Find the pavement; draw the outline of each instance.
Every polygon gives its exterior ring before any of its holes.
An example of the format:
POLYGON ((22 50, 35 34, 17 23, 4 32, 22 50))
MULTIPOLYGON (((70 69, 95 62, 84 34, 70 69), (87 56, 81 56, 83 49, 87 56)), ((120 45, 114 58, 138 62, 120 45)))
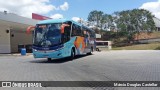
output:
POLYGON ((15 53, 11 54, 0 54, 0 56, 29 56, 33 54, 31 53, 26 53, 26 55, 21 55, 21 53, 15 53))
MULTIPOLYGON (((76 57, 74 60, 60 59, 56 59, 50 62, 49 62, 45 59, 37 59, 33 58, 32 54, 29 54, 25 56, 17 55, 0 55, 0 81, 160 81, 160 51, 158 50, 122 50, 112 51, 108 51, 94 52, 93 55, 84 55, 76 57)), ((87 88, 81 87, 75 88, 77 87, 55 87, 53 88, 48 87, 44 88, 29 88, 31 90, 160 90, 160 88, 156 87, 157 88, 149 87, 116 87, 89 87, 87 88)), ((0 90, 10 90, 11 88, 0 88, 0 90)), ((14 90, 20 89, 22 88, 12 88, 14 90)), ((24 90, 28 90, 28 88, 24 88, 23 89, 24 90)))

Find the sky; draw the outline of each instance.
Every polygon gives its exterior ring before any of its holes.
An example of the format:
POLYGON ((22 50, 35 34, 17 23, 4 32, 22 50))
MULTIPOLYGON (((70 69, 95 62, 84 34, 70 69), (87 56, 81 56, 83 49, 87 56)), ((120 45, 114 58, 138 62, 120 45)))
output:
POLYGON ((158 18, 160 18, 160 0, 7 0, 7 2, 3 1, 5 0, 0 0, 0 11, 4 11, 5 10, 8 12, 13 13, 26 17, 31 18, 32 13, 36 13, 42 15, 56 19, 57 18, 63 18, 76 20, 80 19, 87 20, 88 14, 93 10, 98 10, 102 11, 107 14, 111 14, 115 12, 116 11, 129 10, 137 8, 141 8, 149 10, 154 15, 158 18))

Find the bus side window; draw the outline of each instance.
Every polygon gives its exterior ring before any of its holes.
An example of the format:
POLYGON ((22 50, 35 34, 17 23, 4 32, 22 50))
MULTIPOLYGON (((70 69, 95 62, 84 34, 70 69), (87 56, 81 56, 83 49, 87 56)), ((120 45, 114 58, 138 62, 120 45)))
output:
POLYGON ((72 28, 72 32, 71 36, 82 36, 81 27, 75 24, 73 24, 72 28))
POLYGON ((90 36, 91 38, 95 38, 95 33, 94 32, 90 32, 90 36))
POLYGON ((79 26, 77 26, 77 36, 82 36, 81 27, 79 26))
POLYGON ((65 27, 64 30, 64 34, 62 40, 63 44, 64 43, 70 40, 70 38, 71 26, 72 22, 64 22, 64 24, 68 24, 70 26, 65 27))
POLYGON ((90 38, 90 33, 89 29, 86 29, 86 37, 89 38, 90 38))
POLYGON ((68 27, 65 27, 64 38, 64 42, 66 42, 70 40, 70 29, 72 28, 68 27))
POLYGON ((76 32, 77 34, 76 30, 77 31, 76 29, 76 25, 74 23, 72 26, 72 32, 71 36, 76 36, 76 32))
POLYGON ((84 27, 82 25, 81 30, 82 36, 83 38, 85 34, 84 33, 84 27))
POLYGON ((86 36, 88 39, 89 35, 89 32, 87 31, 86 36))
POLYGON ((85 28, 83 31, 85 39, 86 38, 89 36, 87 36, 87 32, 85 28))

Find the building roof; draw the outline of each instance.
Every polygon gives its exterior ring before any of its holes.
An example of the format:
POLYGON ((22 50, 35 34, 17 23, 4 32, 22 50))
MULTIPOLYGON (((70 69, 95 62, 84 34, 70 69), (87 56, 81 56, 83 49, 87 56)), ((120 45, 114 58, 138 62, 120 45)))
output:
POLYGON ((160 19, 159 19, 155 17, 153 19, 155 23, 156 28, 157 27, 160 27, 160 19))
POLYGON ((23 24, 30 25, 35 25, 38 21, 39 20, 34 20, 29 18, 23 17, 16 14, 11 13, 7 13, 5 10, 4 12, 0 12, 0 20, 2 20, 12 22, 23 24))

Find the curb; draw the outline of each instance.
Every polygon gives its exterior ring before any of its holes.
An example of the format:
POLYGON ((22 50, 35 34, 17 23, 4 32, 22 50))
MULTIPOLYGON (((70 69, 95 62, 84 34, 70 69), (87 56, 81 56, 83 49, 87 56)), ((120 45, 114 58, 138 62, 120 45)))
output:
POLYGON ((16 54, 0 54, 0 56, 30 56, 34 54, 30 53, 26 53, 26 55, 16 54))

